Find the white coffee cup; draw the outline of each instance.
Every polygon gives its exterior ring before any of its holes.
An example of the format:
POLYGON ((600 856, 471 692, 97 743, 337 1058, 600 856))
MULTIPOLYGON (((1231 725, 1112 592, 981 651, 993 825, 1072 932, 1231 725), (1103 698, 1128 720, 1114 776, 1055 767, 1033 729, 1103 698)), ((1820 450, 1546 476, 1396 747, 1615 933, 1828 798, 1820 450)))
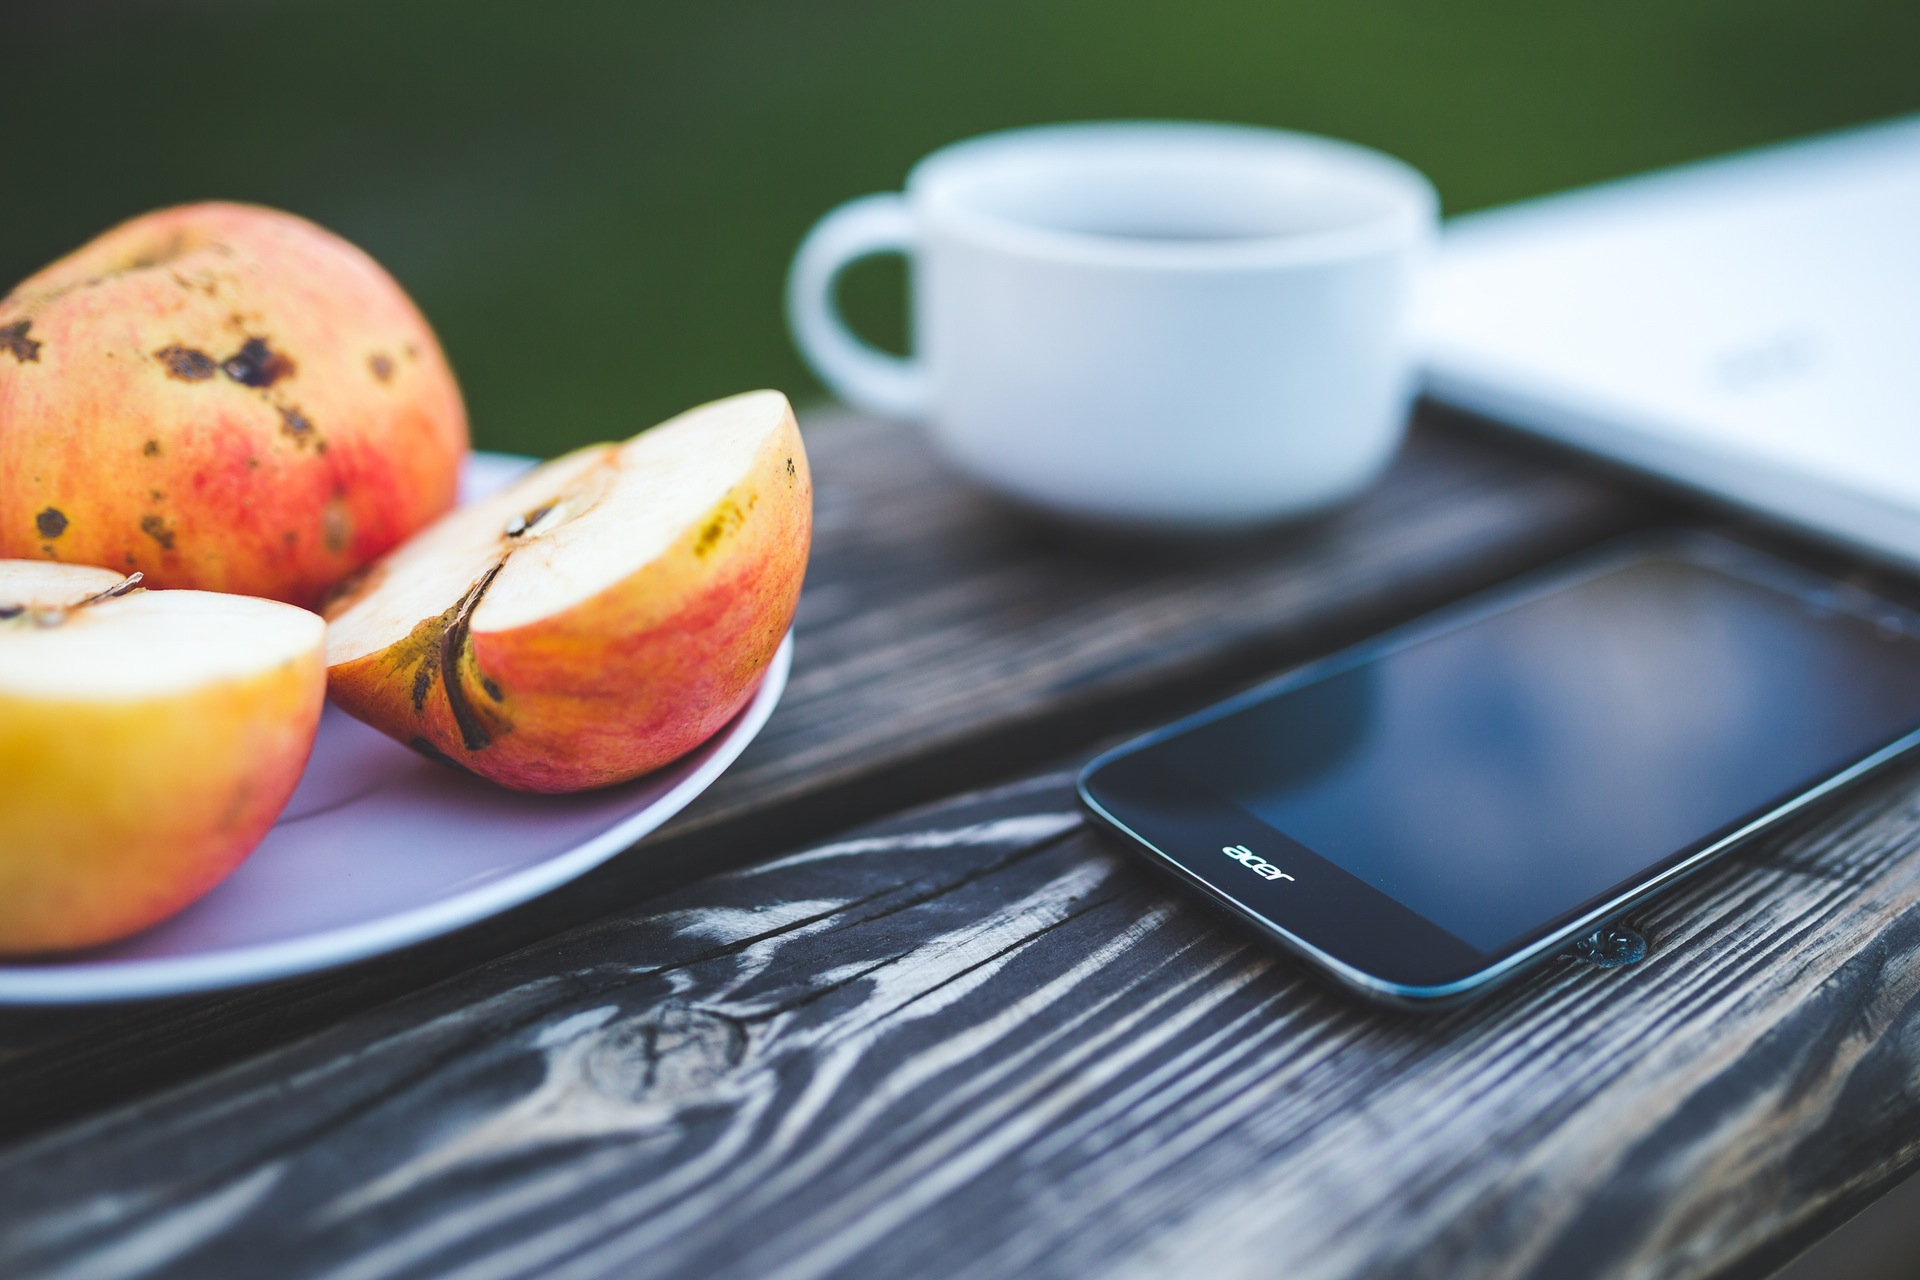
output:
POLYGON ((946 455, 981 482, 1018 500, 1096 522, 1220 530, 1308 513, 1357 494, 1388 464, 1401 438, 1414 382, 1407 317, 1416 273, 1435 236, 1438 204, 1431 184, 1406 164, 1359 146, 1285 131, 1202 123, 1118 122, 1035 127, 980 137, 938 150, 912 168, 904 193, 864 196, 828 213, 803 240, 788 277, 788 318, 801 353, 844 401, 882 415, 923 420, 946 455), (909 258, 915 354, 905 359, 863 344, 835 312, 836 276, 856 259, 896 252, 909 258))

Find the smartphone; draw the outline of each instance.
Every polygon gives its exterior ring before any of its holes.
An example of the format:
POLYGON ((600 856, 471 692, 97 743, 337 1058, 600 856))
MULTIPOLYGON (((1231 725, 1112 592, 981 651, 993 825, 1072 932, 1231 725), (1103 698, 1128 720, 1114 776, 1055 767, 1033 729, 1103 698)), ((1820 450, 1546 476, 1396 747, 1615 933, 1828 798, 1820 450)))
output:
POLYGON ((1523 970, 1807 804, 1920 744, 1920 615, 1733 542, 1687 533, 1635 537, 1487 594, 1271 682, 1098 757, 1079 776, 1084 806, 1152 861, 1338 981, 1368 996, 1410 1005, 1459 999, 1523 970))

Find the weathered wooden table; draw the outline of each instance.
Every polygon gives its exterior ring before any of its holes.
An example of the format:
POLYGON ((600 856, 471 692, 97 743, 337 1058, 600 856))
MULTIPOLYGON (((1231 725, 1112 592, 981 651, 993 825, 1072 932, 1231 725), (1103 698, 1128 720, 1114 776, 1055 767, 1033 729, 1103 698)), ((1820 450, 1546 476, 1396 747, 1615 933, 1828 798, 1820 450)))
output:
POLYGON ((563 892, 465 933, 351 969, 229 995, 98 1010, 0 1014, 0 1275, 78 1277, 1095 1276, 1762 1276, 1920 1162, 1920 770, 1887 774, 1641 913, 1650 958, 1614 972, 1562 961, 1482 1002, 1437 1017, 1383 1012, 1334 993, 1119 855, 1080 820, 1070 793, 1071 767, 1106 741, 1620 530, 1699 512, 1426 409, 1401 461, 1369 498, 1329 520, 1229 550, 1169 552, 1082 542, 1025 522, 950 480, 909 430, 844 416, 810 419, 819 526, 787 700, 739 766, 670 829, 563 892))

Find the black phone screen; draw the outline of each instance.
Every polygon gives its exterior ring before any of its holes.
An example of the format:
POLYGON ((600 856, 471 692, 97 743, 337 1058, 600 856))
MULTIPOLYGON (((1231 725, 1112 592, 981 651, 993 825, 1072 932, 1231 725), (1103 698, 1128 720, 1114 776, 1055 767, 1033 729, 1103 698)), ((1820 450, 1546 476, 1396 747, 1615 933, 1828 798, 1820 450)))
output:
POLYGON ((1876 619, 1680 557, 1624 565, 1359 663, 1164 739, 1141 754, 1381 892, 1480 954, 1495 953, 1683 852, 1727 833, 1920 728, 1920 645, 1894 617, 1876 619))

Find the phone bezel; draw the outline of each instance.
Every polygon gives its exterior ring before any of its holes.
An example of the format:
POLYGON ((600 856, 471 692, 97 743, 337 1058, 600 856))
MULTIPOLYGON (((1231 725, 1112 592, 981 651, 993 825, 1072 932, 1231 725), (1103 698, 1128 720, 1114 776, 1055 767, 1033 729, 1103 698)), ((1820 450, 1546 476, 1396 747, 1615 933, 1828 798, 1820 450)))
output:
MULTIPOLYGON (((1782 592, 1814 607, 1883 625, 1890 623, 1920 641, 1920 613, 1844 582, 1716 535, 1690 530, 1661 530, 1628 535, 1481 593, 1320 660, 1309 663, 1101 754, 1081 770, 1075 787, 1082 804, 1103 824, 1125 837, 1157 865, 1355 992, 1399 1005, 1429 1007, 1482 993, 1712 862, 1792 814, 1920 746, 1920 726, 1826 778, 1733 821, 1720 831, 1659 861, 1588 902, 1542 924, 1465 976, 1440 982, 1403 982, 1382 976, 1327 947, 1311 942, 1186 865, 1102 804, 1089 789, 1102 771, 1176 736, 1266 700, 1632 564, 1655 559, 1682 559, 1782 592)), ((1224 813, 1237 808, 1194 787, 1194 794, 1224 813)))

